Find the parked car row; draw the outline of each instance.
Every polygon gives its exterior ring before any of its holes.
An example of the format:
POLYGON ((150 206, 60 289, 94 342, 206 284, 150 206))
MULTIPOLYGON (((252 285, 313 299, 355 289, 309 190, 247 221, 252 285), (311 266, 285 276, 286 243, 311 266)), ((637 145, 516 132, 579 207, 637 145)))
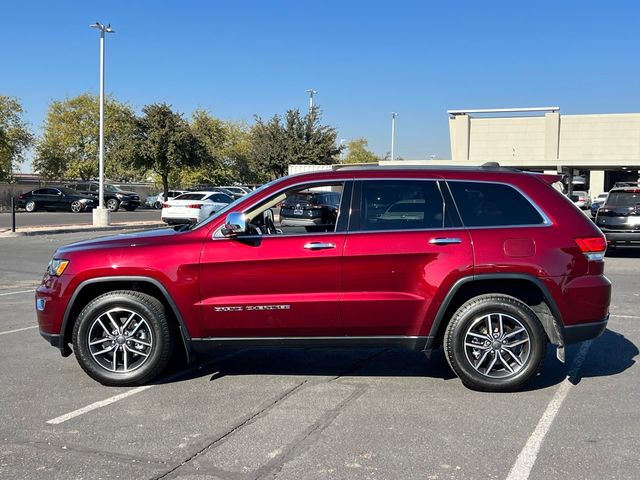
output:
POLYGON ((155 195, 149 196, 146 198, 145 205, 149 208, 161 209, 164 202, 168 200, 172 200, 181 195, 188 192, 215 191, 225 194, 235 200, 251 192, 251 188, 243 186, 218 186, 220 187, 204 186, 201 185, 194 189, 188 190, 180 190, 178 189, 168 190, 166 198, 163 191, 155 195))
MULTIPOLYGON (((54 186, 36 189, 17 196, 17 208, 24 208, 28 213, 39 210, 54 211, 59 210, 75 212, 80 212, 92 209, 98 206, 99 188, 99 182, 95 181, 68 184, 64 186, 54 186)), ((134 211, 140 204, 140 198, 137 193, 123 190, 115 185, 104 183, 104 199, 106 208, 113 212, 118 211, 120 207, 128 211, 134 211)))
POLYGON ((640 182, 623 182, 615 185, 608 193, 606 199, 597 212, 595 218, 595 223, 605 236, 609 247, 614 248, 621 245, 632 246, 640 246, 640 182))

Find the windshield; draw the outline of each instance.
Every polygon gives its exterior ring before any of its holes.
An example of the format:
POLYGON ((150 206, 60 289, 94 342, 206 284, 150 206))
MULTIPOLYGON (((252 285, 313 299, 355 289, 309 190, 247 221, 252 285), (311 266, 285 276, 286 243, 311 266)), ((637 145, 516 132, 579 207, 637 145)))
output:
POLYGON ((116 186, 108 184, 106 184, 104 185, 105 191, 117 193, 115 192, 123 192, 123 190, 116 186))

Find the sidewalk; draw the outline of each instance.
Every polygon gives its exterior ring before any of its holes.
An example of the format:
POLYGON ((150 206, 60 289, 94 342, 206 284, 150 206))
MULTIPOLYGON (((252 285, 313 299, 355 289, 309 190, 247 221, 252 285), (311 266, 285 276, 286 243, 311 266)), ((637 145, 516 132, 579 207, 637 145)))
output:
POLYGON ((0 228, 0 238, 8 237, 56 234, 82 232, 93 232, 140 229, 139 230, 158 228, 168 226, 164 222, 152 221, 134 221, 130 222, 114 222, 105 227, 95 227, 91 224, 52 225, 18 227, 14 233, 10 228, 0 228))

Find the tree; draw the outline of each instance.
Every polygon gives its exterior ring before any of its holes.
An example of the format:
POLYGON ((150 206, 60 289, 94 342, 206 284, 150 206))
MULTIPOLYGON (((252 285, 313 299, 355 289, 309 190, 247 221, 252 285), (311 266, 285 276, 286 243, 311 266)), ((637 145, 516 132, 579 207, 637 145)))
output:
MULTIPOLYGON (((86 93, 76 97, 52 102, 49 108, 42 138, 38 145, 34 167, 46 177, 52 178, 82 178, 84 181, 98 176, 99 128, 99 100, 97 96, 86 93)), ((132 108, 108 96, 105 100, 105 173, 107 177, 119 180, 128 180, 141 174, 135 169, 133 163, 133 137, 136 125, 136 118, 132 108)))
POLYGON ((192 114, 191 128, 194 135, 204 148, 206 154, 198 168, 190 169, 187 173, 189 179, 187 183, 200 183, 223 184, 232 183, 238 181, 249 181, 248 174, 250 169, 247 167, 249 150, 249 131, 245 124, 217 119, 204 110, 199 109, 192 114))
POLYGON ((18 99, 12 97, 0 95, 0 180, 10 178, 15 168, 17 168, 24 159, 24 153, 33 145, 34 137, 29 129, 27 124, 22 118, 24 111, 18 99))
POLYGON ((342 163, 376 163, 381 159, 368 149, 367 150, 368 142, 365 138, 361 138, 352 140, 347 143, 347 154, 342 161, 342 163))
POLYGON ((340 153, 341 148, 336 146, 337 133, 335 128, 320 124, 321 114, 319 108, 314 108, 302 118, 298 110, 288 110, 283 121, 277 114, 265 123, 260 117, 256 117, 256 123, 251 130, 251 142, 250 161, 256 175, 260 181, 272 179, 286 175, 289 164, 330 164, 336 161, 335 156, 340 153))
POLYGON ((185 167, 194 167, 200 164, 207 156, 206 148, 198 140, 192 132, 188 123, 179 113, 173 111, 169 105, 163 103, 147 105, 143 109, 143 115, 138 121, 135 137, 136 150, 135 161, 138 166, 151 170, 160 176, 165 197, 169 189, 169 177, 185 167))

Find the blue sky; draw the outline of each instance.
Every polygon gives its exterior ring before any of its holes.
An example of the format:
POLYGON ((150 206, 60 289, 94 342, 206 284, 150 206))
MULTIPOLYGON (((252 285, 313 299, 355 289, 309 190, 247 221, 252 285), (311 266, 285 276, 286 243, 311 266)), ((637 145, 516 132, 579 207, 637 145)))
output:
POLYGON ((23 1, 4 0, 0 15, 0 94, 18 97, 26 108, 28 120, 38 132, 51 100, 98 90, 98 32, 88 27, 95 21, 112 24, 118 33, 107 36, 107 92, 139 109, 147 103, 166 102, 187 116, 198 106, 221 118, 252 122, 254 113, 266 119, 289 108, 308 108, 307 88, 317 89, 316 101, 324 111, 323 122, 337 127, 340 139, 368 138, 370 148, 381 156, 390 150, 390 112, 397 111, 396 155, 409 159, 450 156, 446 109, 560 106, 562 114, 640 112, 640 43, 637 38, 640 21, 640 6, 637 2, 541 1, 440 1, 225 1, 23 1))

